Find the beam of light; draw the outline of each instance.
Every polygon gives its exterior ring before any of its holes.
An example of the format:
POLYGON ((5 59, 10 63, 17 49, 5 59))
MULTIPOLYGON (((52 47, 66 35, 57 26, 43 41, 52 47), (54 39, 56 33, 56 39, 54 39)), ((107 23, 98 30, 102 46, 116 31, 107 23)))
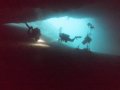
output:
POLYGON ((20 28, 27 28, 24 23, 8 23, 4 25, 15 27, 20 28))
POLYGON ((28 46, 29 48, 29 46, 42 48, 49 48, 51 46, 49 45, 45 42, 45 41, 41 39, 42 42, 38 42, 32 43, 28 42, 30 43, 27 42, 25 43, 18 43, 21 45, 28 46), (43 42, 44 42, 44 43, 43 44, 43 42))
POLYGON ((46 44, 40 43, 32 43, 28 45, 30 46, 43 48, 49 48, 50 46, 46 44))

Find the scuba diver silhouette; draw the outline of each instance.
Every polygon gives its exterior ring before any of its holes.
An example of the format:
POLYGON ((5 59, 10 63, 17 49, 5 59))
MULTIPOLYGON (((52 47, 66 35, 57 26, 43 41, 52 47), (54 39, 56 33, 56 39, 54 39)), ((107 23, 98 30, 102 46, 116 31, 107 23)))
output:
POLYGON ((39 28, 34 28, 31 26, 29 26, 26 22, 25 24, 28 28, 28 29, 27 33, 29 37, 34 39, 36 42, 41 36, 41 32, 39 28))
POLYGON ((72 42, 76 39, 79 38, 81 38, 81 36, 75 36, 72 40, 68 34, 62 33, 62 27, 60 27, 59 32, 59 39, 58 40, 62 42, 62 41, 67 42, 69 41, 72 42))
MULTIPOLYGON (((83 45, 87 45, 86 50, 90 51, 90 44, 92 40, 91 35, 92 37, 92 31, 95 27, 90 23, 87 24, 87 25, 90 29, 82 42, 83 45)), ((77 50, 78 48, 79 50, 80 45, 79 43, 77 50)))
POLYGON ((82 43, 84 46, 86 43, 87 47, 87 50, 90 51, 90 44, 92 40, 91 35, 92 37, 92 31, 95 27, 90 23, 87 24, 90 29, 90 30, 87 34, 82 43))
POLYGON ((92 40, 91 36, 89 35, 91 34, 87 34, 83 41, 82 42, 83 45, 87 45, 87 48, 86 49, 90 51, 90 43, 92 40))

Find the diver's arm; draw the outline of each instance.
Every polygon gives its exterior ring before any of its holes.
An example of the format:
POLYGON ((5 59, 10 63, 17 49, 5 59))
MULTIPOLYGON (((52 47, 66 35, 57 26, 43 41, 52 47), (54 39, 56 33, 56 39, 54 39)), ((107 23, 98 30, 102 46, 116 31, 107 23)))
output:
POLYGON ((30 26, 26 23, 25 24, 30 30, 30 26))

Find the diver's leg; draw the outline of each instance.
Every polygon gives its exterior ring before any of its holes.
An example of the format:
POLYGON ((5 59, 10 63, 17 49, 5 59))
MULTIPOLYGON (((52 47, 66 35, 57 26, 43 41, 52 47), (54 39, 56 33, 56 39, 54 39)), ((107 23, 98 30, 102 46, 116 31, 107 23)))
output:
POLYGON ((70 38, 67 40, 72 42, 76 39, 74 38, 72 39, 70 38))

